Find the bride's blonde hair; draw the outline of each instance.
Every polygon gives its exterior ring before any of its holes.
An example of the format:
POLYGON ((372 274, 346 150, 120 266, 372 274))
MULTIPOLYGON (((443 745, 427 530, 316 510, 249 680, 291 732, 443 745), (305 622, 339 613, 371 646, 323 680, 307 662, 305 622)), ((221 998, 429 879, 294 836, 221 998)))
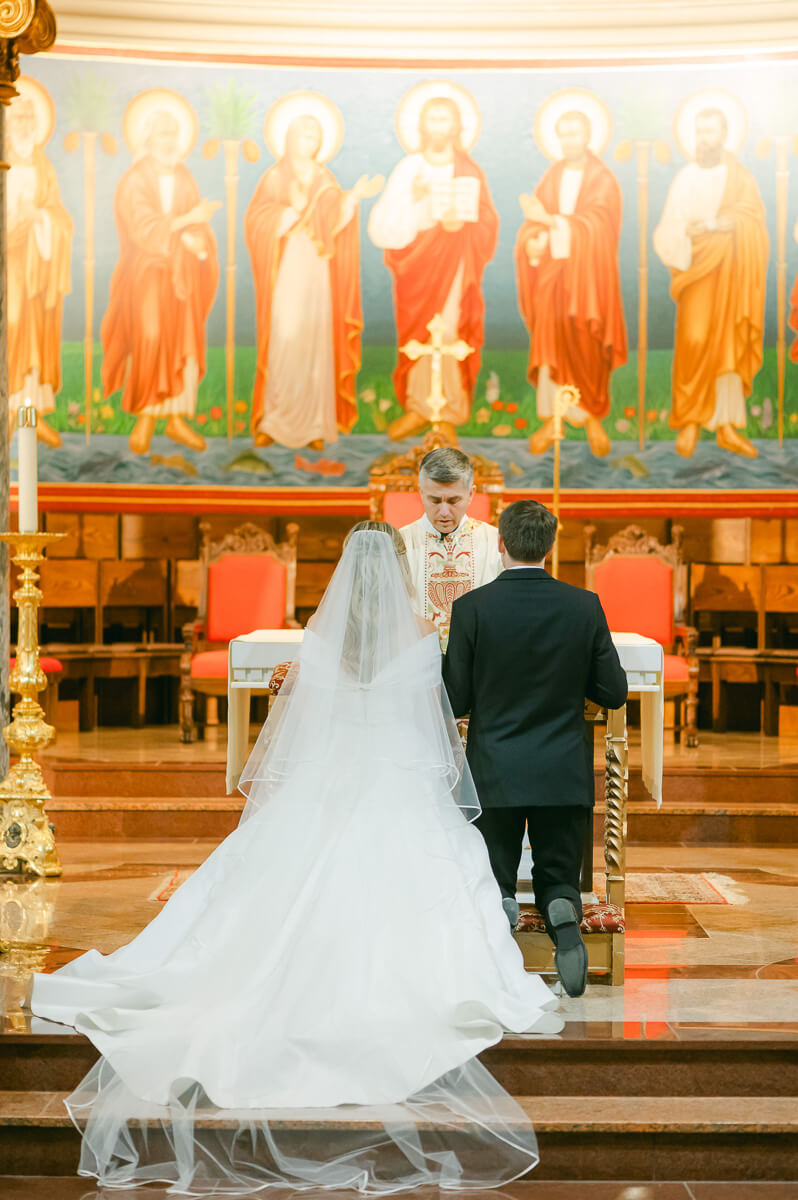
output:
POLYGON ((413 595, 413 587, 407 555, 405 543, 400 533, 394 526, 384 521, 372 521, 368 520, 359 522, 348 531, 343 543, 344 549, 355 532, 368 531, 381 532, 386 534, 391 538, 398 563, 408 594, 413 595))

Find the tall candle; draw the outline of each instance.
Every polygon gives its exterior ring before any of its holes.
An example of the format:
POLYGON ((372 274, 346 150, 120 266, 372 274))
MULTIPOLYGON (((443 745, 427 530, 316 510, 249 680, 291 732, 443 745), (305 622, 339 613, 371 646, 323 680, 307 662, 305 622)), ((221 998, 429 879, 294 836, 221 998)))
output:
POLYGON ((18 414, 18 525, 20 532, 31 533, 37 532, 38 526, 37 439, 37 413, 33 405, 27 403, 20 407, 18 414))

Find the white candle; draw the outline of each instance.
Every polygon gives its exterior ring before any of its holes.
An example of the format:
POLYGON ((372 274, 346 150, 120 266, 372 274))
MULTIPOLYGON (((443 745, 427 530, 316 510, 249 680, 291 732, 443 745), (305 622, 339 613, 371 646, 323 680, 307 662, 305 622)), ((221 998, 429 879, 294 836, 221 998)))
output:
POLYGON ((20 532, 31 533, 37 532, 38 527, 37 464, 37 413, 33 405, 26 403, 18 411, 18 526, 20 532))

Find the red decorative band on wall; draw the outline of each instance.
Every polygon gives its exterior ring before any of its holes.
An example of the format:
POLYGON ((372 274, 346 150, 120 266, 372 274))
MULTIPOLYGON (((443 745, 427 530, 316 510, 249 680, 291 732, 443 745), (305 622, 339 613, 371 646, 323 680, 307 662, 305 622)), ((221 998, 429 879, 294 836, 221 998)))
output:
MULTIPOLYGON (((42 511, 125 512, 187 512, 198 514, 229 512, 246 514, 297 515, 319 514, 368 516, 369 494, 366 488, 244 488, 77 484, 40 484, 39 503, 42 511)), ((798 489, 717 491, 623 490, 600 491, 587 489, 561 491, 561 516, 578 518, 609 517, 798 517, 798 489)), ((506 489, 506 501, 530 497, 551 504, 552 490, 506 489)), ((11 511, 17 511, 17 484, 11 484, 11 511)))

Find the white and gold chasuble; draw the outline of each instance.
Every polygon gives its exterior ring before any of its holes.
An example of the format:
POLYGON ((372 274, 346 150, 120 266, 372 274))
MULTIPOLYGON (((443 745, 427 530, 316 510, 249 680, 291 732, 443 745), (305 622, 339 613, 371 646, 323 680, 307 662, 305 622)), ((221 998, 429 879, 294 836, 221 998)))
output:
POLYGON ((418 520, 402 528, 400 532, 405 542, 414 590, 414 607, 417 614, 433 622, 438 632, 442 650, 447 649, 452 606, 455 600, 470 590, 493 581, 502 570, 498 547, 498 530, 493 526, 466 516, 455 531, 442 537, 425 515, 418 520))

